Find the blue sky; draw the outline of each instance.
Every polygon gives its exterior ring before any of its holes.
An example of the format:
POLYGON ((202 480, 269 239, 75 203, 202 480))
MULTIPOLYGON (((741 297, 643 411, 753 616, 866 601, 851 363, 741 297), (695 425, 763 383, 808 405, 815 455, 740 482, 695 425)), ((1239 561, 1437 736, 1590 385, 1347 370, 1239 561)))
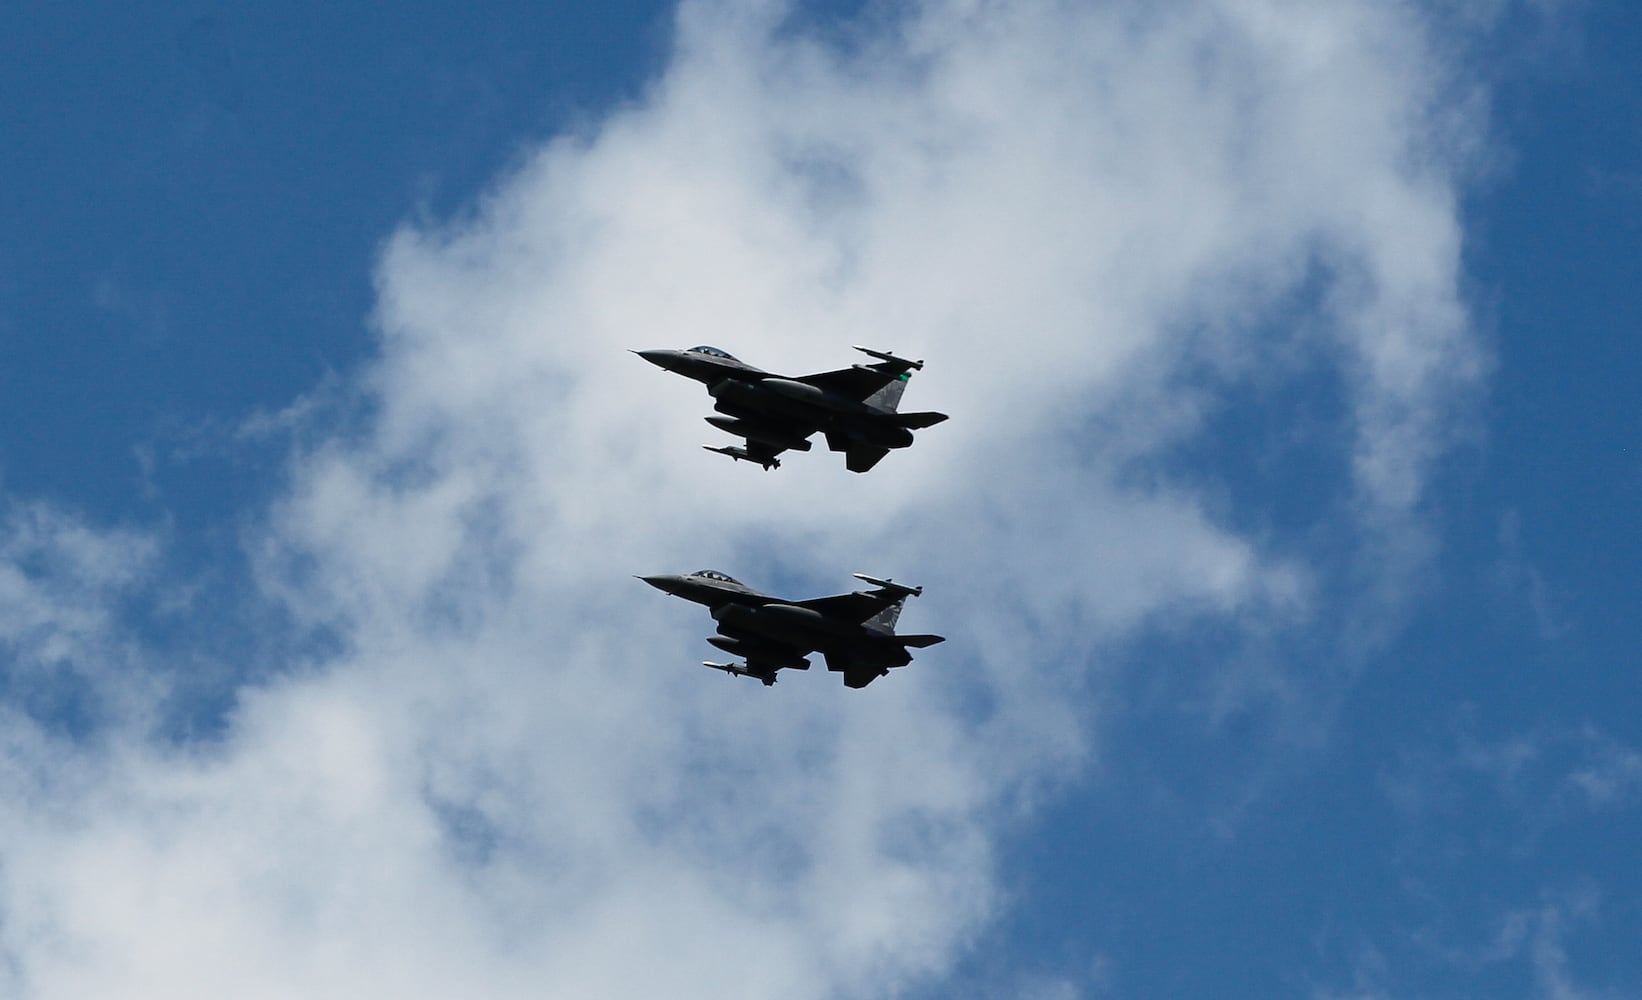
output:
POLYGON ((1615 998, 1642 995, 1642 728, 1635 595, 1642 592, 1642 345, 1634 330, 1642 192, 1642 16, 1616 4, 1285 2, 838 5, 723 2, 600 6, 402 4, 382 15, 322 5, 23 5, 0 16, 0 798, 0 993, 18 996, 827 996, 1615 998), (624 352, 704 341, 780 371, 839 366, 858 342, 928 359, 906 402, 953 416, 863 478, 809 455, 768 474, 703 453, 705 396, 624 352), (630 579, 706 566, 804 596, 837 591, 859 570, 927 585, 903 622, 950 639, 862 692, 811 672, 767 690, 699 671, 708 621, 630 579))

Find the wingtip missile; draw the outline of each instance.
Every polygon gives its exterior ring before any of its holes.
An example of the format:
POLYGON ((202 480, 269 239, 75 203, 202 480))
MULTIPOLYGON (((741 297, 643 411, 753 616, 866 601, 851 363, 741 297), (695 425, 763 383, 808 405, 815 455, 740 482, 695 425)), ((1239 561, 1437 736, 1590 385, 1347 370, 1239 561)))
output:
POLYGON ((867 355, 892 364, 901 365, 914 370, 922 370, 925 364, 923 360, 914 361, 898 357, 888 352, 879 351, 859 345, 851 345, 854 349, 867 355))
POLYGON ((895 583, 889 579, 882 579, 858 573, 853 574, 853 576, 858 579, 887 591, 904 594, 910 596, 921 596, 923 590, 922 586, 914 587, 895 583))

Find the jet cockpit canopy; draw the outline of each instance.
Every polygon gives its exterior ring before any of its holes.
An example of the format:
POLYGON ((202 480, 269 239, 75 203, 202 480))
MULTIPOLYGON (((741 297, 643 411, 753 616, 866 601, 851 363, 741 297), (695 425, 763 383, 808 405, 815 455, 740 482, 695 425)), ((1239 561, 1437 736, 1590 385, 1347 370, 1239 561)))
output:
POLYGON ((704 354, 713 357, 734 361, 739 361, 735 357, 720 349, 709 345, 699 345, 688 349, 688 353, 695 353, 704 354))
POLYGON ((734 584, 741 586, 740 582, 724 573, 714 570, 707 569, 694 572, 688 575, 695 577, 734 584))

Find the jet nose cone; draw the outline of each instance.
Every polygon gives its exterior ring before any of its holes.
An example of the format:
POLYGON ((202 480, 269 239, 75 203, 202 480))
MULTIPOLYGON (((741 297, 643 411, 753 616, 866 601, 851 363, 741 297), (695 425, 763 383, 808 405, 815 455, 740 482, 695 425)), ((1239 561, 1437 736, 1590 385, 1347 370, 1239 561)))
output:
POLYGON ((671 350, 657 349, 653 350, 632 351, 637 355, 652 364, 665 369, 671 369, 679 352, 671 350))
POLYGON ((681 578, 675 575, 653 575, 645 576, 641 575, 635 577, 655 588, 671 594, 677 594, 681 578))

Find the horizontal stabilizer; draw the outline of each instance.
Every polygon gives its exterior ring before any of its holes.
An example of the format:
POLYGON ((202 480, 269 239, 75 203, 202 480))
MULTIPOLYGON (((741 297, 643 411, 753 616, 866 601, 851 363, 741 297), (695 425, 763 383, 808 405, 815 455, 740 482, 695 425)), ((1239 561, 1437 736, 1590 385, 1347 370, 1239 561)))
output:
POLYGON ((925 648, 944 641, 944 636, 929 634, 895 635, 896 641, 913 648, 925 648))
POLYGON ((889 579, 881 579, 862 574, 852 574, 855 578, 895 594, 910 596, 920 596, 923 591, 922 586, 914 587, 895 583, 889 579))
POLYGON ((901 366, 907 369, 920 370, 924 367, 924 360, 913 361, 901 358, 887 352, 882 352, 858 345, 852 345, 854 349, 870 356, 891 364, 901 366))
POLYGON ((929 427, 949 419, 947 414, 931 411, 923 411, 920 412, 899 413, 895 415, 895 421, 897 425, 910 429, 920 429, 929 427))

